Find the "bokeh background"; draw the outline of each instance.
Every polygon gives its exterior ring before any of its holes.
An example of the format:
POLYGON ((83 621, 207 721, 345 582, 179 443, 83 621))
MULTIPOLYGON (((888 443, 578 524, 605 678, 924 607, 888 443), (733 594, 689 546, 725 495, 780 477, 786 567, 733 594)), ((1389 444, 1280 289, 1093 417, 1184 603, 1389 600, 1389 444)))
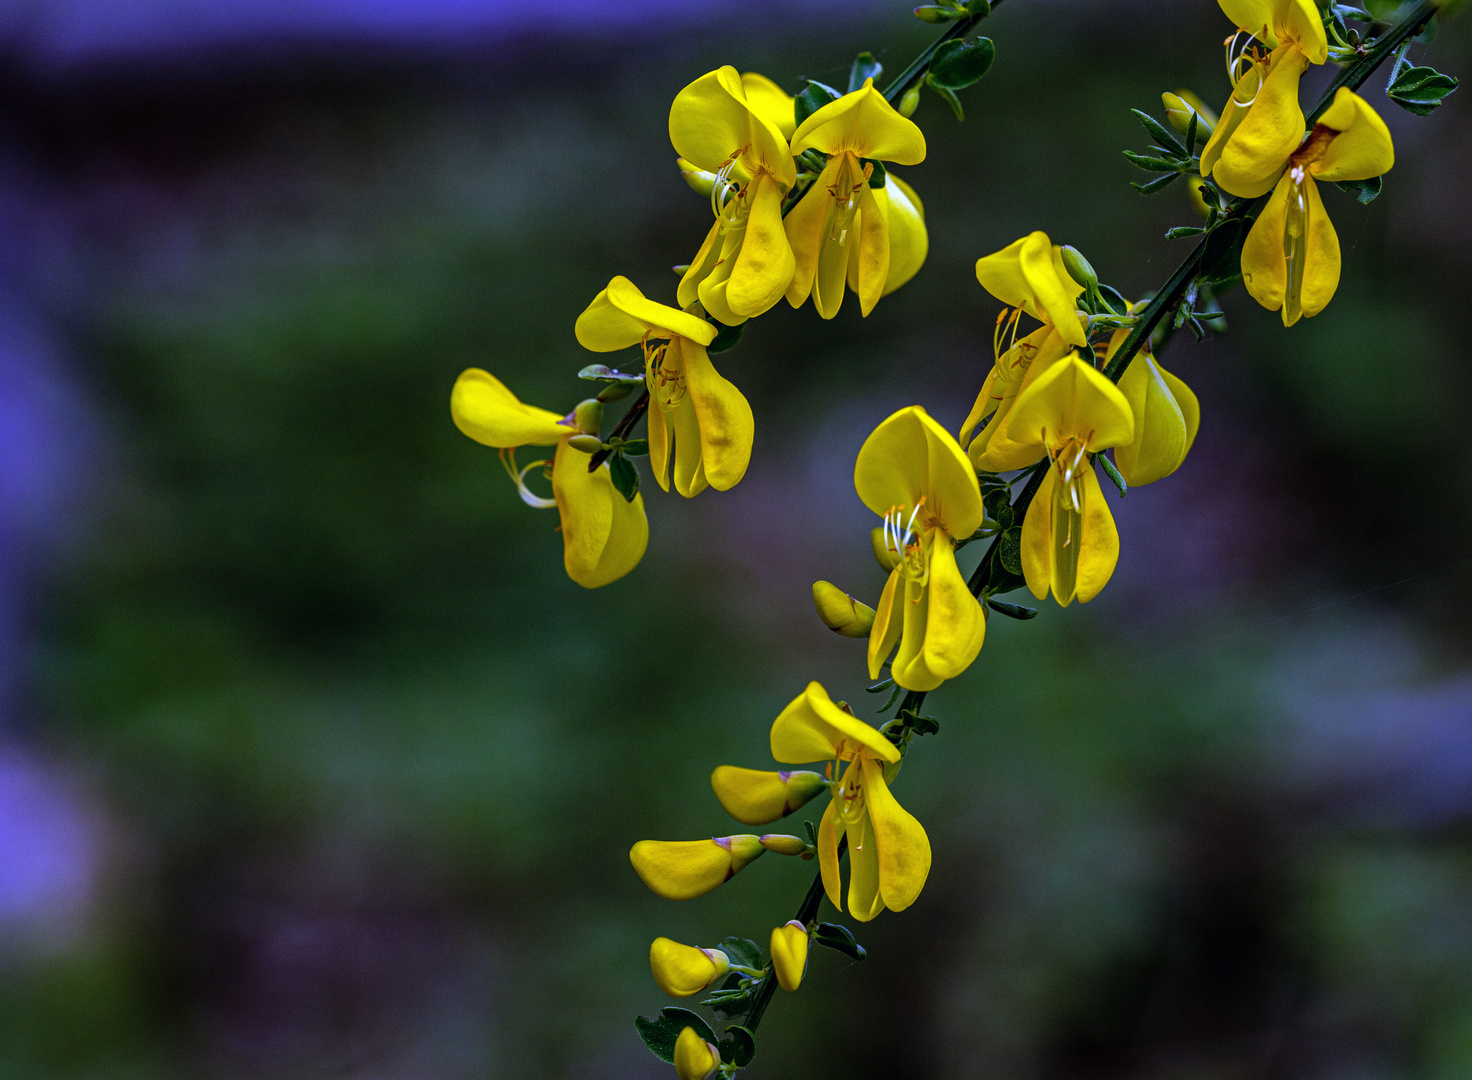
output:
MULTIPOLYGON (((1008 0, 987 24, 999 57, 959 125, 935 97, 920 106, 930 159, 904 173, 926 200, 933 249, 923 273, 863 321, 852 301, 831 324, 780 305, 718 363, 752 401, 759 426, 751 470, 738 488, 685 501, 646 486, 653 541, 633 575, 594 594, 564 578, 555 516, 522 506, 494 457, 450 425, 449 386, 464 366, 488 366, 527 400, 563 411, 588 393, 572 320, 615 272, 666 301, 710 221, 675 169, 665 119, 675 91, 717 64, 842 84, 854 52, 869 47, 896 73, 933 33, 897 5, 816 0, 512 4, 497 0, 9 0, 0 11, 0 1076, 22 1080, 629 1078, 669 1075, 638 1043, 630 1019, 667 1005, 646 972, 649 939, 764 938, 794 908, 813 866, 773 856, 700 902, 675 906, 644 891, 625 859, 632 841, 733 832, 706 785, 717 763, 766 767, 768 722, 813 677, 867 711, 861 645, 832 637, 814 618, 807 588, 821 576, 872 599, 881 585, 850 474, 856 449, 879 418, 914 402, 956 427, 988 367, 995 303, 974 283, 972 261, 1036 227, 1077 246, 1128 296, 1156 287, 1187 249, 1162 233, 1192 220, 1183 185, 1141 199, 1119 150, 1145 141, 1128 111, 1183 85, 1220 99, 1223 18, 1211 0, 1008 0)), ((931 832, 936 866, 917 905, 858 929, 868 961, 817 954, 801 994, 781 996, 763 1024, 754 1078, 1443 1078, 1472 1076, 1472 481, 1465 312, 1472 257, 1472 122, 1462 94, 1421 120, 1385 100, 1381 75, 1366 90, 1395 132, 1399 163, 1373 206, 1326 192, 1345 252, 1345 278, 1328 312, 1287 332, 1239 290, 1222 296, 1231 331, 1198 345, 1179 335, 1161 356, 1203 399, 1201 438, 1179 474, 1114 504, 1124 549, 1116 578, 1094 603, 1020 624, 994 616, 980 662, 929 700, 942 732, 918 745, 897 792, 931 832)), ((1472 56, 1465 19, 1412 56, 1464 76, 1472 56)))

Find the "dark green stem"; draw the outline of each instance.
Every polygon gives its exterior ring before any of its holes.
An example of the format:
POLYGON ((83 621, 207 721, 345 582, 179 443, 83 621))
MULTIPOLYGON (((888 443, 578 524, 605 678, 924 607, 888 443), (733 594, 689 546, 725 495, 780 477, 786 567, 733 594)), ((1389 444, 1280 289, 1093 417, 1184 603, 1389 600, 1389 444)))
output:
MULTIPOLYGON (((750 1031, 755 1031, 774 995, 778 985, 774 972, 769 970, 758 990, 752 1006, 742 1025, 750 1031)), ((806 925, 811 924, 816 917, 825 893, 821 872, 815 876, 794 919, 806 925)), ((839 858, 843 856, 844 841, 840 840, 839 858)))
MULTIPOLYGON (((615 438, 627 438, 639 420, 647 411, 650 401, 650 395, 647 387, 626 412, 610 435, 610 441, 615 438)), ((591 474, 612 454, 612 449, 601 449, 593 455, 588 468, 591 474)))
MULTIPOLYGON (((1389 55, 1394 53, 1399 46, 1421 32, 1440 6, 1435 0, 1420 0, 1403 19, 1383 35, 1355 62, 1346 66, 1334 80, 1305 120, 1311 127, 1330 106, 1339 88, 1358 89, 1389 55)), ((1195 277, 1212 234, 1208 233, 1140 314, 1140 318, 1104 369, 1105 376, 1116 383, 1160 321, 1181 299, 1195 277)), ((1245 226, 1253 222, 1268 198, 1264 196, 1254 200, 1237 200, 1227 212, 1226 217, 1240 219, 1245 226)))
MULTIPOLYGON (((986 16, 987 12, 953 22, 941 36, 934 41, 884 90, 883 95, 891 105, 895 105, 903 94, 922 79, 935 52, 945 43, 965 36, 986 16)), ((991 8, 995 10, 1004 0, 992 0, 991 8)))

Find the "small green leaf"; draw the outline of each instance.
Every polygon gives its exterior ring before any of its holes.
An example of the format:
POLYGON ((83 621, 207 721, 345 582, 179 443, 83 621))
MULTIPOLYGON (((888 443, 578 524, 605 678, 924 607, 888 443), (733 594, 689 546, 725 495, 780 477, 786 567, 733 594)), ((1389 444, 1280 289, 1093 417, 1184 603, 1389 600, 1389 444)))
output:
POLYGON ((971 42, 956 40, 946 42, 937 49, 930 63, 928 80, 933 87, 943 87, 952 91, 963 89, 974 84, 986 75, 995 58, 995 47, 990 38, 981 37, 971 42))
POLYGON ((891 690, 895 684, 892 678, 887 678, 873 685, 865 687, 865 691, 869 693, 882 693, 891 690))
POLYGON ((1186 136, 1186 153, 1189 158, 1194 156, 1200 120, 1200 116, 1193 108, 1186 136))
POLYGON ((1441 104, 1443 99, 1457 88, 1459 84, 1456 78, 1443 74, 1430 67, 1417 66, 1404 69, 1387 88, 1387 95, 1399 105, 1417 115, 1429 115, 1441 104))
POLYGON ((804 827, 810 844, 816 847, 817 843, 817 828, 811 820, 804 820, 804 827))
POLYGON ((718 327, 718 333, 707 348, 707 353, 714 354, 728 351, 736 346, 741 339, 746 324, 744 322, 731 326, 715 323, 718 327))
POLYGON ((824 922, 816 926, 813 938, 814 943, 840 952, 855 960, 862 961, 866 956, 866 951, 859 945, 851 931, 843 925, 824 922))
POLYGON ((720 942, 717 947, 722 951, 735 963, 743 967, 760 968, 765 965, 760 948, 753 942, 748 939, 732 937, 727 937, 720 942))
POLYGON ((964 121, 964 109, 959 99, 952 90, 932 82, 931 77, 927 75, 924 84, 949 104, 958 121, 964 121))
POLYGON ((1118 488, 1121 498, 1128 492, 1128 485, 1112 461, 1103 454, 1095 454, 1095 460, 1101 467, 1110 480, 1118 488))
POLYGON ((1037 614, 1037 609, 1001 601, 988 597, 986 602, 989 607, 1001 614, 1019 620, 1028 620, 1034 618, 1037 614))
POLYGON ((916 734, 921 736, 939 734, 939 723, 931 717, 923 716, 908 709, 900 712, 901 727, 913 730, 916 734))
POLYGON ((862 88, 866 79, 873 79, 877 81, 882 73, 883 67, 870 52, 865 51, 858 54, 852 64, 848 84, 848 92, 852 93, 862 88))
POLYGON ((993 559, 988 583, 985 590, 988 596, 995 594, 1005 594, 1023 587, 1026 583, 1024 578, 1019 574, 1008 570, 1002 563, 1000 559, 993 559))
POLYGON ((931 24, 938 24, 966 17, 967 13, 964 9, 945 5, 923 5, 913 9, 914 17, 931 24))
POLYGON ((1167 172, 1178 171, 1184 159, 1173 159, 1146 155, 1126 150, 1121 153, 1133 164, 1145 171, 1158 172, 1167 172))
POLYGON ((602 364, 594 364, 583 367, 578 373, 580 379, 591 381, 600 381, 629 384, 635 384, 644 382, 644 375, 640 374, 623 373, 602 364))
POLYGON ((628 502, 632 503, 639 492, 639 479, 637 470, 633 464, 620 453, 615 453, 608 461, 611 479, 616 489, 628 502))
POLYGON ((830 86, 813 80, 808 80, 806 88, 796 96, 794 103, 795 123, 800 126, 806 119, 820 108, 842 96, 830 86))
POLYGON ((662 1061, 673 1065, 675 1044, 683 1027, 692 1027, 706 1041, 713 1044, 717 1041, 708 1023, 697 1014, 686 1009, 675 1007, 665 1007, 657 1018, 637 1017, 634 1022, 637 1031, 647 1047, 662 1061))
POLYGON ((1098 288, 1101 296, 1107 305, 1117 315, 1128 314, 1129 304, 1117 290, 1106 284, 1101 283, 1098 288))
POLYGON ((1185 148, 1167 129, 1150 115, 1138 109, 1131 109, 1132 113, 1157 143, 1165 150, 1183 158, 1190 158, 1185 148))
POLYGON ((1362 204, 1367 205, 1380 195, 1383 187, 1383 176, 1378 176, 1363 180, 1336 182, 1336 186, 1353 195, 1362 204))
POLYGON ((1206 232, 1206 228, 1194 226, 1182 226, 1169 229, 1165 234, 1166 239, 1171 240, 1184 238, 1201 235, 1206 232))
POLYGON ((1020 554, 1021 526, 1013 526, 1003 532, 998 541, 996 559, 1009 574, 1022 575, 1022 567, 1020 554))
POLYGON ((718 1046, 722 1062, 735 1064, 739 1068, 745 1068, 754 1056, 756 1048, 753 1034, 747 1029, 738 1025, 732 1025, 726 1029, 725 1033, 718 1046))
POLYGON ((965 0, 963 7, 969 15, 974 16, 985 17, 991 13, 991 4, 990 0, 965 0))
POLYGON ((624 455, 631 456, 646 456, 649 452, 649 445, 648 440, 629 440, 623 443, 619 449, 624 455))
POLYGON ((983 497, 984 510, 985 516, 995 522, 1003 529, 1011 526, 1013 519, 1013 512, 1010 505, 1010 488, 992 488, 983 497))
POLYGON ((1151 195, 1168 186, 1183 175, 1179 172, 1171 172, 1143 184, 1131 182, 1131 186, 1143 195, 1151 195))

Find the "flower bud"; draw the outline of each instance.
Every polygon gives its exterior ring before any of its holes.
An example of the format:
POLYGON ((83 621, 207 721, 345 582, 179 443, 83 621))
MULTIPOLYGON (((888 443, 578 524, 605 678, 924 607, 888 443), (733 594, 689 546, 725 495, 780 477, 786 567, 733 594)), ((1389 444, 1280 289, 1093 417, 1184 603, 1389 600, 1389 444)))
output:
POLYGON ((676 1040, 673 1058, 678 1080, 707 1080, 717 1072, 721 1062, 718 1048, 702 1039, 693 1027, 684 1027, 676 1040))
POLYGON ((683 158, 677 158, 677 163, 688 186, 699 195, 707 198, 711 196, 716 178, 716 174, 702 170, 683 158))
POLYGON ((797 990, 805 973, 809 948, 809 934, 806 926, 801 922, 793 920, 772 931, 769 947, 772 964, 780 986, 788 992, 797 990))
POLYGON ((603 403, 596 398, 585 399, 574 410, 574 419, 579 429, 586 435, 596 436, 600 433, 603 415, 603 403))
POLYGON ((938 24, 952 20, 965 13, 954 7, 933 5, 923 5, 915 8, 913 12, 916 18, 931 24, 938 24))
POLYGON ((650 948, 650 965, 653 976, 660 989, 674 997, 687 997, 702 992, 727 974, 730 968, 729 957, 719 949, 703 949, 681 944, 665 937, 655 938, 650 948))
POLYGON ((818 773, 809 771, 762 771, 730 766, 720 766, 711 775, 712 789, 725 810, 736 820, 749 825, 767 824, 794 812, 829 787, 828 781, 818 773))
POLYGON ((1192 115, 1197 116, 1197 142, 1200 147, 1211 134, 1215 123, 1215 115, 1190 91, 1183 90, 1176 93, 1162 93, 1162 100, 1169 124, 1182 134, 1188 133, 1192 115))
POLYGON ((633 390, 633 384, 617 382, 605 385, 596 396, 597 401, 607 403, 619 400, 629 395, 633 390))
POLYGON ((826 581, 816 581, 812 587, 813 599, 818 616, 825 626, 839 635, 850 638, 867 638, 875 618, 875 611, 826 581))
POLYGON ((788 856, 801 856, 809 853, 809 846, 806 841, 796 836, 780 834, 768 834, 760 837, 759 841, 766 850, 788 856))
POLYGON ((692 841, 639 841, 630 851, 630 862, 645 884, 659 896, 673 900, 687 900, 709 893, 766 851, 756 835, 736 835, 726 837, 692 841))
POLYGON ((574 435, 568 439, 568 445, 574 449, 590 454, 599 452, 603 445, 600 439, 593 435, 574 435))
POLYGON ((900 555, 888 547, 884 527, 876 526, 871 531, 871 547, 877 562, 882 570, 888 575, 900 562, 900 555))
POLYGON ((919 84, 908 89, 902 96, 898 110, 903 117, 910 118, 918 107, 921 95, 919 84))
POLYGON ((1088 260, 1075 248, 1069 245, 1064 245, 1061 249, 1061 257, 1065 268, 1073 280, 1092 294, 1098 287, 1097 275, 1088 260))

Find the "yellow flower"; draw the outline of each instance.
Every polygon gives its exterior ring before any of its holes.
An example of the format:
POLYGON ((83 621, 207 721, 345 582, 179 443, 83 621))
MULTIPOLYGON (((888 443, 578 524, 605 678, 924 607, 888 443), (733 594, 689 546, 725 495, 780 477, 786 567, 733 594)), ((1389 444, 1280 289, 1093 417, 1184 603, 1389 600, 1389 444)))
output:
POLYGON ((1020 309, 1035 318, 1054 327, 1065 343, 1081 347, 1088 340, 1074 300, 1083 290, 1083 286, 1075 282, 1064 267, 1060 246, 1052 244, 1046 233, 1035 231, 998 252, 979 259, 976 265, 976 277, 986 290, 1009 307, 1020 309))
POLYGON ((1298 81, 1310 63, 1323 64, 1327 58, 1327 42, 1321 18, 1313 0, 1220 0, 1223 11, 1239 26, 1239 34, 1228 40, 1228 67, 1233 90, 1210 137, 1200 155, 1201 176, 1213 178, 1226 192, 1253 199, 1271 188, 1283 160, 1301 138, 1304 117, 1298 104, 1298 81), (1242 34, 1249 36, 1239 47, 1242 34))
POLYGON ((673 997, 688 997, 705 990, 730 971, 730 960, 720 949, 705 949, 684 945, 665 937, 655 938, 650 948, 650 965, 653 976, 660 989, 673 997))
POLYGON ((578 342, 592 351, 612 351, 643 344, 647 383, 652 401, 648 416, 651 467, 660 486, 668 492, 672 477, 678 493, 691 498, 709 486, 725 491, 741 480, 749 463, 754 430, 751 407, 739 390, 714 369, 706 349, 718 330, 697 316, 648 300, 627 278, 616 276, 579 317, 575 329, 578 342))
POLYGON ((931 863, 931 848, 922 825, 896 802, 889 790, 885 765, 897 768, 901 754, 882 733, 835 705, 821 684, 814 682, 778 716, 771 730, 771 748, 774 759, 791 764, 833 759, 843 771, 833 787, 833 798, 822 819, 818 836, 818 854, 824 886, 830 901, 841 910, 837 843, 846 834, 850 858, 849 911, 859 921, 869 921, 886 908, 899 912, 913 903, 923 888, 931 863))
POLYGON ((706 1080, 715 1075, 721 1063, 718 1047, 707 1042, 691 1027, 684 1027, 676 1040, 673 1058, 678 1080, 706 1080))
POLYGON ((976 474, 957 442, 918 405, 898 411, 879 425, 860 449, 855 468, 855 485, 862 502, 885 519, 889 550, 899 557, 881 595, 869 640, 868 660, 870 677, 877 678, 883 662, 898 641, 899 648, 890 669, 897 684, 909 690, 930 690, 965 670, 981 650, 985 631, 985 613, 958 570, 954 550, 955 542, 970 536, 981 524, 984 514, 976 474))
POLYGON ((994 340, 995 361, 960 431, 960 441, 976 471, 1001 472, 998 462, 1016 458, 1017 445, 1009 435, 1010 416, 1016 397, 1053 364, 1069 355, 1073 348, 1051 324, 1046 324, 1019 341, 1014 340, 1020 309, 1005 309, 999 314, 994 340), (971 432, 984 421, 985 425, 972 439, 971 432), (1008 344, 1007 334, 1009 329, 1014 339, 1008 344))
POLYGON ((794 155, 813 148, 829 156, 826 166, 785 219, 786 230, 796 259, 796 270, 787 289, 787 301, 798 308, 811 293, 817 312, 825 319, 834 317, 840 308, 846 283, 858 294, 863 315, 868 315, 881 296, 902 284, 918 270, 928 248, 921 205, 911 189, 897 178, 877 188, 869 186, 874 167, 860 159, 875 159, 909 165, 925 159, 925 138, 917 126, 894 110, 868 78, 863 87, 818 109, 797 128, 791 145, 794 155))
POLYGON ((852 638, 867 638, 870 634, 875 616, 875 611, 826 581, 814 582, 812 589, 815 607, 822 622, 832 631, 842 636, 852 638))
POLYGON ((767 851, 756 835, 735 835, 694 841, 639 841, 630 851, 631 863, 641 879, 656 894, 670 900, 689 900, 705 894, 722 884, 767 851))
POLYGON ((730 766, 719 766, 711 775, 711 785, 722 807, 736 820, 749 825, 764 825, 791 814, 829 787, 828 781, 818 773, 807 771, 762 771, 730 766))
MULTIPOLYGON (((1197 398, 1185 383, 1159 365, 1152 354, 1148 337, 1118 383, 1134 418, 1134 435, 1130 443, 1115 446, 1114 458, 1119 471, 1129 486, 1146 485, 1171 474, 1182 464, 1194 441, 1199 426, 1200 410, 1197 398)), ((1127 330, 1117 330, 1111 339, 1106 358, 1111 359, 1127 335, 1127 330)))
POLYGON ((502 450, 502 459, 527 504, 540 508, 557 507, 561 520, 565 569, 570 578, 586 588, 596 588, 618 579, 637 566, 648 544, 648 526, 642 495, 629 502, 615 489, 606 463, 589 473, 591 455, 568 444, 570 438, 581 433, 571 416, 565 417, 523 403, 495 377, 480 369, 468 369, 459 376, 452 392, 451 415, 459 429, 474 440, 502 450), (545 460, 517 468, 514 457, 516 447, 556 445, 551 472, 553 499, 549 500, 534 495, 525 484, 526 474, 545 460))
POLYGON ((770 937, 769 950, 773 968, 781 988, 790 992, 797 990, 805 973, 809 949, 809 935, 807 927, 801 921, 791 920, 782 926, 773 929, 770 937))
MULTIPOLYGON (((781 118, 780 89, 760 76, 740 76, 733 67, 725 66, 694 81, 676 96, 669 118, 670 138, 678 154, 697 169, 714 174, 712 204, 717 220, 680 284, 679 303, 686 308, 698 298, 707 313, 732 326, 767 310, 781 298, 791 280, 795 263, 782 219, 781 206, 784 193, 796 180, 796 169, 784 133, 771 117, 781 118)), ((790 107, 785 110, 789 124, 793 115, 790 107)))
POLYGON ((1341 265, 1339 241, 1318 192, 1316 181, 1345 181, 1369 179, 1387 172, 1394 164, 1394 146, 1384 122, 1367 102, 1346 88, 1341 88, 1312 131, 1279 165, 1282 175, 1244 243, 1241 266, 1245 288, 1259 303, 1270 310, 1280 309, 1285 327, 1321 312, 1337 289, 1341 265))
POLYGON ((1063 607, 1076 598, 1082 603, 1095 597, 1111 575, 1118 558, 1118 535, 1089 455, 1112 446, 1128 445, 1134 438, 1135 420, 1124 394, 1102 374, 1075 355, 1049 368, 1017 399, 1012 412, 1012 431, 1021 448, 1017 460, 1038 460, 1044 452, 1052 461, 1025 517, 1021 539, 1023 571, 1029 589, 1041 600, 1050 590, 1063 607))

